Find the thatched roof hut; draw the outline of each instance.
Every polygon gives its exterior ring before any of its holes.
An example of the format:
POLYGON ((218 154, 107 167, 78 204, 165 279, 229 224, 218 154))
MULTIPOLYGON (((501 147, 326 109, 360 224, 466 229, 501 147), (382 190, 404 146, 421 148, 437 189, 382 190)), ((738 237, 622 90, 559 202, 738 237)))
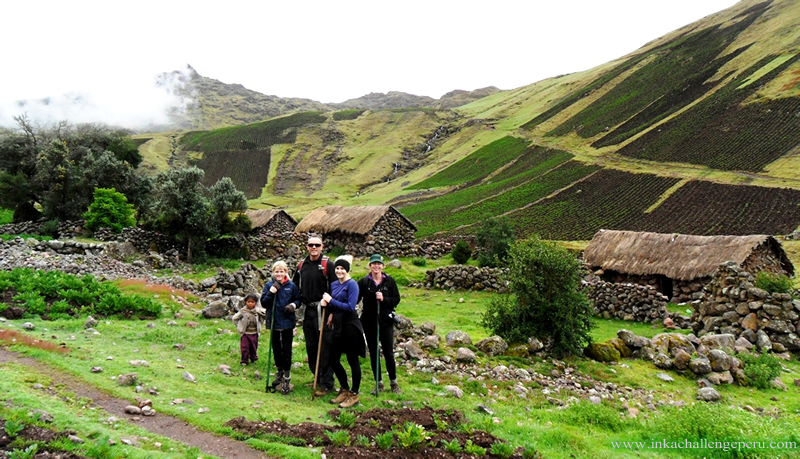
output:
POLYGON ((411 256, 414 252, 414 234, 417 229, 415 225, 392 206, 326 206, 315 210, 302 219, 295 229, 296 233, 314 232, 322 235, 328 247, 342 247, 348 253, 358 256, 368 256, 374 253, 380 253, 390 256, 411 256))
POLYGON ((326 206, 314 210, 304 218, 296 227, 296 232, 315 232, 325 234, 336 232, 354 235, 365 235, 371 232, 380 219, 390 214, 400 217, 414 231, 418 230, 415 225, 392 206, 326 206))
POLYGON ((774 237, 766 235, 730 236, 701 236, 627 231, 601 230, 593 238, 584 252, 584 260, 590 267, 632 275, 662 275, 672 279, 687 281, 711 276, 719 265, 727 261, 734 261, 740 266, 744 265, 758 249, 761 253, 760 263, 773 263, 774 268, 781 269, 789 276, 794 276, 794 268, 782 246, 774 237))
POLYGON ((245 212, 252 224, 251 229, 254 231, 260 228, 271 229, 282 231, 293 231, 298 222, 282 209, 260 209, 258 210, 249 210, 245 212))

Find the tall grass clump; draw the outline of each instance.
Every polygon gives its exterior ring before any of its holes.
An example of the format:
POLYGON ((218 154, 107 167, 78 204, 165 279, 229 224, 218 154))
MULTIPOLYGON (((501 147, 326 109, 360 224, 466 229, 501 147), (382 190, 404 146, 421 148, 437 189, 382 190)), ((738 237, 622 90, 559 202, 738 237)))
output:
POLYGON ((792 281, 784 274, 778 274, 765 271, 759 271, 756 275, 754 283, 756 287, 763 289, 770 293, 791 293, 792 289, 792 281))

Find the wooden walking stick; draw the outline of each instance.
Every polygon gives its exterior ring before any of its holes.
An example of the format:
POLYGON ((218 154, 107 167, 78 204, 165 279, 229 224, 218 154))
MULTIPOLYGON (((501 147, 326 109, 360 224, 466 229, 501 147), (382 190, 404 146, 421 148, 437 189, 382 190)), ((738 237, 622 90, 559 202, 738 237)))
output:
POLYGON ((312 396, 311 400, 313 401, 315 397, 316 389, 317 385, 320 360, 322 341, 323 334, 325 322, 325 316, 326 308, 322 308, 322 319, 320 322, 319 337, 317 354, 315 367, 314 378, 312 389, 312 396))

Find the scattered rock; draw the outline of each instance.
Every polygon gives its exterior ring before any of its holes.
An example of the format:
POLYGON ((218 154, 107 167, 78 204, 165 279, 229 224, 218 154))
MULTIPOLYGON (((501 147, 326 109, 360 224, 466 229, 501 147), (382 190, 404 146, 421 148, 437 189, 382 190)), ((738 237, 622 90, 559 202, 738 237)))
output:
POLYGON ((671 376, 665 373, 659 373, 655 376, 659 379, 666 382, 672 382, 675 380, 671 376))
POLYGON ((22 328, 30 331, 35 329, 35 325, 33 323, 29 322, 26 322, 22 324, 22 328))
POLYGON ((93 373, 101 373, 103 370, 103 368, 99 366, 93 366, 90 371, 93 373))
POLYGON ((473 351, 469 349, 464 347, 460 347, 457 351, 456 356, 456 360, 460 362, 470 363, 475 361, 476 357, 473 351))
POLYGON ((444 389, 451 395, 459 399, 463 397, 463 391, 457 386, 451 385, 447 385, 449 386, 444 386, 444 389))
POLYGON ((192 374, 187 371, 185 371, 182 376, 184 380, 185 380, 189 382, 196 383, 196 379, 195 378, 192 374))
POLYGON ((473 343, 469 335, 465 332, 456 330, 449 332, 446 336, 446 344, 451 347, 468 345, 472 345, 473 343))
POLYGON ((84 442, 84 440, 79 437, 76 436, 71 434, 67 438, 72 442, 78 444, 83 444, 84 442))
POLYGON ((140 415, 142 414, 142 410, 139 406, 129 405, 124 408, 124 412, 128 414, 135 415, 140 415))
POLYGON ((123 374, 118 376, 116 381, 119 386, 134 386, 138 379, 138 373, 129 373, 127 374, 123 374))
POLYGON ((475 346, 480 350, 490 356, 499 355, 504 353, 508 348, 508 344, 500 336, 491 336, 478 342, 475 346))
POLYGON ((703 401, 707 402, 716 401, 720 400, 721 397, 718 391, 711 387, 703 387, 698 390, 697 395, 697 399, 703 401))

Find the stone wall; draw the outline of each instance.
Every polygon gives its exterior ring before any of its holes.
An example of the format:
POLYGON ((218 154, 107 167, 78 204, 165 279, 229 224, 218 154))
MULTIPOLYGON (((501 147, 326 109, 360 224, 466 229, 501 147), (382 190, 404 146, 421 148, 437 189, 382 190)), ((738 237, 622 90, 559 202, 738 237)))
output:
MULTIPOLYGON (((34 222, 32 221, 0 225, 0 234, 10 234, 14 235, 19 234, 42 235, 41 231, 42 225, 46 222, 43 220, 34 222)), ((83 235, 85 222, 83 219, 76 221, 66 221, 58 222, 57 229, 57 237, 64 239, 71 238, 78 236, 83 235)))
POLYGON ((629 283, 612 283, 599 280, 583 284, 587 295, 592 304, 596 315, 606 318, 614 318, 632 321, 653 323, 654 324, 662 322, 666 315, 666 305, 669 299, 652 286, 629 283))
POLYGON ((473 266, 463 265, 450 265, 427 271, 423 285, 424 288, 429 288, 459 290, 492 291, 496 291, 503 292, 507 291, 507 284, 503 277, 507 273, 507 269, 493 268, 481 268, 473 266))
POLYGON ((715 333, 731 334, 737 338, 743 338, 762 349, 768 346, 776 352, 790 351, 795 352, 800 351, 800 338, 797 333, 800 328, 800 300, 794 300, 790 294, 776 293, 772 294, 754 286, 754 276, 731 261, 720 266, 709 284, 705 288, 703 297, 692 315, 692 328, 698 336, 715 333))

